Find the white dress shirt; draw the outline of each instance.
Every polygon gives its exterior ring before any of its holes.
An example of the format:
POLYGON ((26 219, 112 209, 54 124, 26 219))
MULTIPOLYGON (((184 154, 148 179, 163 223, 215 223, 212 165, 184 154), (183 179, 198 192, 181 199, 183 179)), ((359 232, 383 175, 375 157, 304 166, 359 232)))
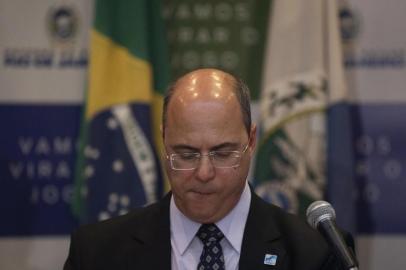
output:
MULTIPOLYGON (((191 220, 182 214, 175 204, 172 196, 170 204, 170 220, 171 242, 171 262, 172 270, 193 270, 197 268, 203 248, 203 245, 196 235, 201 224, 191 220)), ((232 209, 228 215, 216 223, 217 227, 222 231, 225 237, 220 242, 222 247, 225 261, 225 270, 238 270, 239 261, 244 230, 249 210, 251 199, 251 194, 247 183, 236 206, 232 209)))

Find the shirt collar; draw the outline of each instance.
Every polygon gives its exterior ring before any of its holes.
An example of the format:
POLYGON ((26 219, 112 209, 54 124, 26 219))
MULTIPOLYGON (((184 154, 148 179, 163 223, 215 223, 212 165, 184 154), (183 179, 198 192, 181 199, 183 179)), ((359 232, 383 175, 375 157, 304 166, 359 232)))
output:
POLYGON ((223 233, 226 239, 227 239, 234 249, 234 250, 240 254, 241 248, 244 232, 246 222, 250 206, 251 199, 251 195, 248 183, 246 183, 245 187, 237 204, 225 217, 216 223, 216 224, 223 233))
MULTIPOLYGON (((248 184, 247 182, 236 206, 222 219, 216 223, 216 224, 223 233, 227 240, 235 250, 240 254, 244 231, 250 205, 251 195, 248 184)), ((192 241, 201 225, 201 224, 193 221, 186 217, 177 207, 172 196, 170 204, 170 213, 171 235, 172 241, 174 241, 179 253, 183 255, 192 241)))
POLYGON ((185 216, 177 207, 172 196, 170 203, 170 217, 171 237, 171 241, 174 241, 176 247, 182 256, 190 244, 197 232, 201 224, 193 221, 185 216))

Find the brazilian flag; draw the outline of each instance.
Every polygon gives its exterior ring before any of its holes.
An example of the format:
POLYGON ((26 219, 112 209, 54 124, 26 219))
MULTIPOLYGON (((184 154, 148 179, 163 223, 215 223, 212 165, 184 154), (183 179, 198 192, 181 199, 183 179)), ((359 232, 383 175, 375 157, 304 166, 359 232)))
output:
POLYGON ((83 118, 79 154, 77 162, 73 208, 75 214, 84 222, 91 222, 105 219, 126 213, 131 208, 151 203, 159 199, 164 190, 160 163, 156 153, 162 146, 159 129, 163 98, 163 93, 168 81, 168 67, 165 37, 161 16, 160 0, 96 0, 94 27, 91 32, 89 77, 84 115, 83 118))

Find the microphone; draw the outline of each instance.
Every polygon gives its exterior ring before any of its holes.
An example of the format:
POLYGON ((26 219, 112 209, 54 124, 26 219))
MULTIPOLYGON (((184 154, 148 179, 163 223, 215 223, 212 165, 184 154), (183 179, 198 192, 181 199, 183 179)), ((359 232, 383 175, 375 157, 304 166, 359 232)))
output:
POLYGON ((345 267, 345 269, 352 270, 358 270, 358 264, 354 257, 352 252, 349 250, 338 229, 335 220, 336 216, 334 208, 326 201, 314 201, 307 209, 306 214, 307 218, 307 222, 314 228, 320 232, 326 239, 330 245, 333 249, 336 255, 341 261, 345 267))

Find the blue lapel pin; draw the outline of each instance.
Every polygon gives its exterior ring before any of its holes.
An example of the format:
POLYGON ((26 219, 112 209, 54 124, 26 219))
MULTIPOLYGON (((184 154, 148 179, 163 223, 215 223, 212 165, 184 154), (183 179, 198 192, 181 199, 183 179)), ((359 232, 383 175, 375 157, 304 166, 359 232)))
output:
POLYGON ((269 254, 265 254, 264 260, 264 264, 267 265, 275 266, 277 261, 277 255, 269 254))

